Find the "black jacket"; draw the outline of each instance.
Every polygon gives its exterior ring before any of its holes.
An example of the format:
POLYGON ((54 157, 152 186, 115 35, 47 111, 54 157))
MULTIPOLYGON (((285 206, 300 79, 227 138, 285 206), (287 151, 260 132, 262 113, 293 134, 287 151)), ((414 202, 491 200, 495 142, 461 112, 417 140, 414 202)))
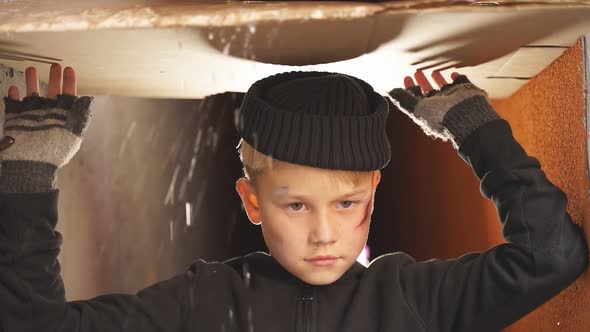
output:
POLYGON ((61 242, 61 235, 54 230, 57 220, 57 192, 33 194, 0 194, 0 319, 5 332, 24 331, 253 331, 258 332, 339 331, 498 331, 531 311, 568 286, 584 271, 587 265, 587 247, 582 233, 566 212, 566 195, 547 180, 536 159, 528 156, 513 138, 508 123, 503 120, 496 120, 485 125, 469 137, 458 152, 470 164, 481 181, 481 192, 496 203, 505 238, 508 242, 483 253, 471 253, 454 260, 417 262, 401 252, 377 258, 368 268, 356 263, 339 281, 327 286, 309 286, 289 274, 271 257, 260 252, 221 263, 194 262, 185 273, 147 288, 134 295, 106 295, 85 301, 66 302, 57 256, 61 242))

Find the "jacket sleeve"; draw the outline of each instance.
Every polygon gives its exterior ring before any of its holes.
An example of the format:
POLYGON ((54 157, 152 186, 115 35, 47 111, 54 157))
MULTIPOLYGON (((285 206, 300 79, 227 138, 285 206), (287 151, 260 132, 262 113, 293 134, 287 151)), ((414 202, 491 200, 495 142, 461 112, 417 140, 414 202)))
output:
POLYGON ((101 296, 90 300, 70 302, 66 301, 63 283, 60 274, 60 266, 57 258, 62 240, 60 233, 56 231, 58 191, 44 193, 24 194, 0 194, 0 332, 45 331, 176 331, 182 323, 186 308, 182 304, 188 295, 191 272, 160 282, 141 291, 134 295, 114 294, 101 296))
POLYGON ((537 159, 530 157, 514 139, 509 124, 501 119, 486 124, 469 136, 459 150, 460 155, 473 169, 480 180, 480 188, 483 195, 493 200, 498 212, 504 239, 508 242, 483 253, 472 253, 453 260, 434 260, 406 265, 399 270, 400 285, 406 301, 428 331, 499 331, 533 310, 567 287, 586 269, 588 262, 588 249, 583 233, 572 221, 567 211, 567 196, 547 179, 537 159))

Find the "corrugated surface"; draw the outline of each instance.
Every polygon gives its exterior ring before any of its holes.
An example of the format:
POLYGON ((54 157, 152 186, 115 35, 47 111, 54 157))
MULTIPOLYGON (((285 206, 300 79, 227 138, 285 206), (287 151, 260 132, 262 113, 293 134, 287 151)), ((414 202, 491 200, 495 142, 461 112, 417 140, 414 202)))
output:
MULTIPOLYGON (((588 183, 586 154, 585 105, 583 55, 582 41, 578 43, 522 88, 509 99, 495 101, 494 105, 500 114, 510 122, 517 140, 524 146, 528 153, 539 159, 549 179, 563 189, 569 195, 568 208, 575 222, 582 225, 590 221, 583 216, 588 214, 587 198, 588 183)), ((590 306, 590 281, 586 274, 564 292, 547 303, 541 308, 506 330, 511 332, 522 331, 590 331, 590 316, 587 311, 590 306)))

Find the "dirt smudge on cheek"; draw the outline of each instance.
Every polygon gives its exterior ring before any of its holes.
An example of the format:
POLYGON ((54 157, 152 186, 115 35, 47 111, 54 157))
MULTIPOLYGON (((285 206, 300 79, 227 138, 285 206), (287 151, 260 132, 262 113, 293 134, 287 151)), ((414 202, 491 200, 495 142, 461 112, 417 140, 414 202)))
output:
POLYGON ((373 201, 373 197, 368 203, 365 208, 365 212, 362 219, 361 220, 354 229, 357 230, 365 225, 370 220, 371 214, 371 208, 373 201))
POLYGON ((375 194, 373 191, 373 194, 370 199, 369 202, 365 208, 365 212, 363 216, 363 218, 359 223, 354 229, 355 231, 357 230, 368 222, 371 218, 372 209, 373 205, 373 201, 375 198, 375 194))

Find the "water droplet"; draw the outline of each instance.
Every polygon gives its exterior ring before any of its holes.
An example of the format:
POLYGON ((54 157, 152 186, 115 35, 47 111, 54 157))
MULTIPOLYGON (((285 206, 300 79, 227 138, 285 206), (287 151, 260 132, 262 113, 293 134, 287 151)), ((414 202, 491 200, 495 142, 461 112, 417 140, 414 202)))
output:
POLYGON ((170 242, 173 242, 174 240, 174 229, 173 220, 171 219, 169 223, 170 238, 170 242))
POLYGON ((209 32, 208 37, 209 40, 213 40, 214 38, 214 33, 213 32, 209 32))
POLYGON ((237 126, 238 124, 239 119, 240 115, 240 108, 236 108, 235 110, 234 108, 234 125, 237 126))
POLYGON ((202 137, 202 131, 200 127, 197 132, 197 136, 196 136, 194 145, 193 152, 195 155, 197 154, 200 148, 200 145, 202 137))
POLYGON ((227 45, 226 43, 223 49, 223 53, 224 55, 228 55, 229 54, 229 50, 231 46, 231 43, 227 43, 227 45))
POLYGON ((188 181, 191 181, 194 174, 194 171, 196 163, 196 156, 193 156, 191 160, 190 168, 189 170, 188 177, 188 181))
POLYGON ((242 265, 242 269, 243 279, 246 286, 248 289, 250 286, 251 276, 248 263, 243 263, 242 265))
POLYGON ((126 136, 124 139, 122 143, 119 151, 118 158, 121 159, 126 150, 126 146, 130 138, 135 130, 137 124, 136 121, 133 121, 128 129, 126 136))
POLYGON ((252 308, 250 307, 248 307, 248 312, 247 314, 249 326, 249 332, 253 332, 254 330, 252 319, 253 315, 252 312, 252 308))
POLYGON ((186 224, 187 226, 191 226, 192 224, 192 222, 191 217, 192 219, 191 211, 192 205, 188 202, 185 203, 186 217, 186 224))
POLYGON ((168 191, 165 198, 164 203, 166 205, 170 204, 174 204, 174 195, 175 185, 178 174, 180 170, 180 165, 177 165, 174 171, 174 173, 171 181, 169 187, 168 191))

